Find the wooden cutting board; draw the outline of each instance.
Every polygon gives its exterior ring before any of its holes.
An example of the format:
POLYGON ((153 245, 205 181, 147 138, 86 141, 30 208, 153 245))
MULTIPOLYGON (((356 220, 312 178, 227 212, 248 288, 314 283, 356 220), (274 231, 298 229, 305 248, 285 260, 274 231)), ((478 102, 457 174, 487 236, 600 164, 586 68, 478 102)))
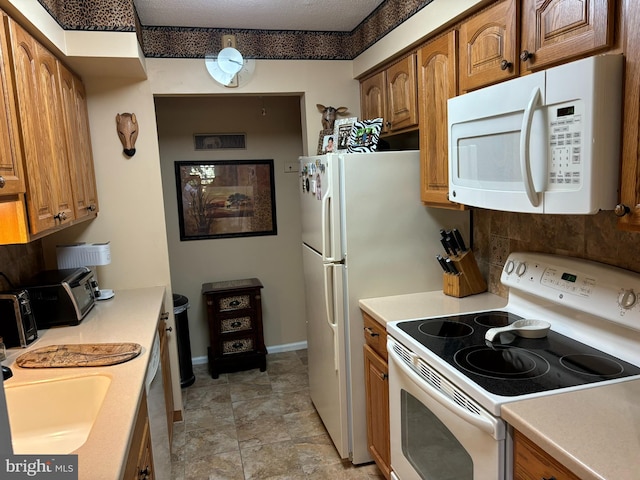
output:
POLYGON ((128 361, 140 354, 141 346, 136 343, 93 343, 91 344, 78 344, 52 345, 38 348, 20 355, 16 360, 17 365, 24 368, 46 368, 100 366, 114 365, 128 361))

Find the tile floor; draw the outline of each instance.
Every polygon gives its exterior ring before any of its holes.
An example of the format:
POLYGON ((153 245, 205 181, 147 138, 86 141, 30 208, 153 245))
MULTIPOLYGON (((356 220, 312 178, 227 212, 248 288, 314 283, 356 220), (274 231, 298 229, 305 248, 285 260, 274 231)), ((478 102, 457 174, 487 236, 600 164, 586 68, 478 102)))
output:
POLYGON ((205 364, 193 366, 196 380, 193 385, 183 390, 184 421, 175 424, 172 457, 172 480, 295 480, 299 479, 320 480, 384 480, 383 476, 374 464, 355 467, 348 461, 341 461, 310 400, 308 386, 306 349, 267 355, 267 372, 261 372, 257 369, 220 375, 219 379, 212 379, 205 364))

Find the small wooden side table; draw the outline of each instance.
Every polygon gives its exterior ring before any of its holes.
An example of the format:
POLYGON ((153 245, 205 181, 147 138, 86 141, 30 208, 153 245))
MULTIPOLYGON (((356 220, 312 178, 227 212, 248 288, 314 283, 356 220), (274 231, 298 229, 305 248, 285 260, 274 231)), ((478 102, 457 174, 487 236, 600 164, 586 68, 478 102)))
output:
POLYGON ((209 370, 213 379, 217 377, 222 373, 258 368, 262 371, 266 371, 266 349, 264 344, 263 333, 261 299, 261 290, 263 286, 257 278, 207 283, 202 285, 202 293, 206 303, 210 342, 208 349, 209 370))

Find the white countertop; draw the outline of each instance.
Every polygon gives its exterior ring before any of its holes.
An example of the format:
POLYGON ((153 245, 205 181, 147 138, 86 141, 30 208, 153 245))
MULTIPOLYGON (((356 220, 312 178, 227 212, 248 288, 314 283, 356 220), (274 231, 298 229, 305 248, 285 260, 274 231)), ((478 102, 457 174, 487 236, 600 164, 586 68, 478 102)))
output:
POLYGON ((77 326, 53 328, 39 331, 39 338, 25 349, 9 349, 7 359, 4 364, 12 369, 14 376, 5 382, 5 386, 91 374, 103 374, 111 377, 111 382, 102 406, 88 439, 77 451, 79 476, 79 480, 117 480, 122 479, 124 464, 128 454, 130 438, 137 407, 143 390, 150 350, 155 336, 158 319, 162 310, 165 287, 150 287, 131 290, 117 291, 114 299, 98 302, 89 314, 77 326), (107 343, 132 342, 142 345, 142 353, 135 358, 122 364, 103 367, 50 368, 27 369, 15 366, 15 358, 31 349, 54 344, 87 343, 107 343))
POLYGON ((428 317, 475 311, 497 309, 504 307, 508 299, 489 293, 485 293, 459 298, 446 295, 441 291, 433 291, 410 294, 366 299, 359 300, 359 307, 383 325, 390 321, 417 319, 428 317))
POLYGON ((583 480, 638 480, 640 473, 640 379, 615 384, 510 403, 502 406, 501 417, 583 480))

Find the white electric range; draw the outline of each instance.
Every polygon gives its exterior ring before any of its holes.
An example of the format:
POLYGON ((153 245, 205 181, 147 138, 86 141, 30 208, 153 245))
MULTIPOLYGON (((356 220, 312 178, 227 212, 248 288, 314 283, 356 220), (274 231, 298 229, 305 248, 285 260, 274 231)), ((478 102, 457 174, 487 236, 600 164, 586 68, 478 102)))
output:
POLYGON ((508 402, 640 378, 640 274, 581 259, 530 253, 512 253, 503 269, 501 280, 509 289, 509 302, 501 309, 387 323, 389 361, 391 436, 391 464, 396 479, 454 480, 511 479, 511 450, 509 428, 500 417, 500 406, 508 402), (492 342, 487 342, 485 336, 489 329, 510 324, 519 319, 544 320, 552 325, 544 338, 523 338, 512 333, 503 333, 492 342))

